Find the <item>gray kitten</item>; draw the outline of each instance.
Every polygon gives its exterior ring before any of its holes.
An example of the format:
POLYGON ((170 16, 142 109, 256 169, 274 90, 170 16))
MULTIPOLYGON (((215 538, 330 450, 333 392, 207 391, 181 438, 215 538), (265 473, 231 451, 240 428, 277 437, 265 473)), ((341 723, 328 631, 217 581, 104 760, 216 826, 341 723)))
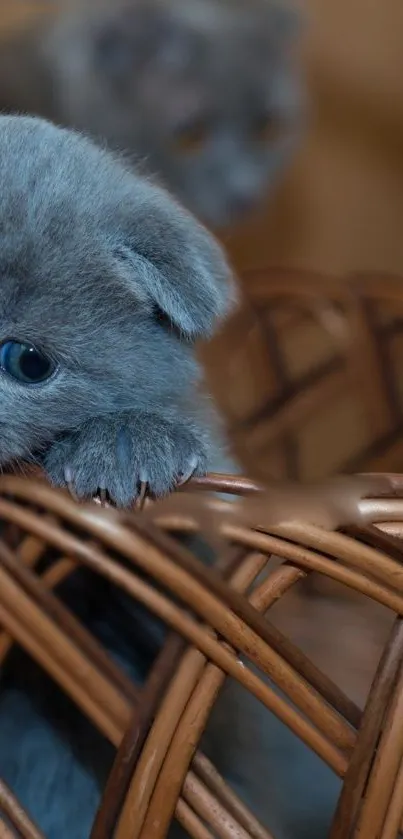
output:
POLYGON ((59 123, 85 131, 143 162, 151 174, 157 174, 178 199, 210 226, 221 226, 248 212, 275 183, 296 144, 301 124, 301 97, 299 77, 291 57, 297 26, 297 15, 279 0, 114 0, 61 0, 61 16, 44 36, 42 26, 20 47, 11 43, 7 61, 3 50, 3 87, 12 85, 8 105, 19 110, 33 110, 59 123))
POLYGON ((155 495, 166 493, 179 479, 205 471, 210 444, 201 400, 197 393, 199 373, 194 353, 194 339, 211 334, 217 319, 227 311, 231 295, 231 274, 221 250, 212 237, 162 190, 129 170, 118 160, 79 135, 34 118, 0 117, 0 274, 0 365, 1 413, 0 463, 39 456, 55 485, 70 484, 80 497, 105 489, 118 505, 127 505, 136 497, 140 481, 146 481, 155 495))
MULTIPOLYGON (((204 470, 209 452, 209 436, 199 404, 193 342, 197 336, 209 334, 230 303, 231 275, 216 241, 163 191, 125 168, 119 160, 80 136, 36 119, 2 116, 0 120, 0 324, 0 463, 39 456, 56 484, 71 483, 81 496, 105 487, 119 504, 131 502, 143 477, 157 494, 169 490, 180 475, 204 470)), ((31 660, 16 649, 0 675, 0 773, 42 827, 48 839, 86 839, 113 759, 113 750, 31 660)), ((324 839, 338 785, 327 769, 255 700, 229 682, 213 715, 203 747, 239 793, 278 839, 324 839)), ((161 625, 102 579, 82 568, 61 587, 60 596, 136 681, 142 681, 163 637, 161 625)))

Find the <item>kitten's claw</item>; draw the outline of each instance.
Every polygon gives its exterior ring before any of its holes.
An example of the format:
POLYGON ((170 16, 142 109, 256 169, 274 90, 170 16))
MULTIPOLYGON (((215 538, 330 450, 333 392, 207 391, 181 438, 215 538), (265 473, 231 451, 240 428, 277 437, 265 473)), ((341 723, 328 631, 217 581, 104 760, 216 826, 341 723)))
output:
POLYGON ((107 507, 110 506, 108 499, 108 495, 107 490, 105 487, 100 486, 97 495, 93 499, 103 507, 107 507))
POLYGON ((64 471, 64 476, 66 485, 69 486, 73 481, 73 476, 71 468, 69 466, 65 466, 64 471))
POLYGON ((195 472, 198 466, 199 462, 199 458, 194 455, 189 459, 188 467, 185 472, 181 474, 177 484, 178 487, 182 486, 188 482, 191 478, 195 472))
POLYGON ((64 474, 65 482, 67 488, 70 494, 75 501, 79 500, 76 492, 74 486, 72 469, 67 465, 64 470, 64 474))
POLYGON ((140 481, 140 489, 139 494, 136 499, 134 503, 134 509, 137 511, 141 511, 143 508, 146 500, 148 488, 148 483, 145 481, 140 481))

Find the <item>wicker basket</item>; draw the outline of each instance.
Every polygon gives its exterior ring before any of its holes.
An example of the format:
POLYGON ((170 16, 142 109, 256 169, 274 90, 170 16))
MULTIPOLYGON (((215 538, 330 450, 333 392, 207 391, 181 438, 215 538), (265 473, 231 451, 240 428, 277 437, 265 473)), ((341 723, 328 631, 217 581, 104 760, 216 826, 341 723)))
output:
POLYGON ((361 274, 342 279, 295 270, 275 269, 252 272, 242 279, 247 298, 237 314, 225 324, 221 334, 206 347, 204 355, 211 389, 226 418, 230 436, 245 471, 260 481, 278 477, 308 480, 342 472, 403 470, 403 278, 385 275, 361 274))
MULTIPOLYGON (((340 486, 333 500, 329 486, 323 493, 320 511, 339 518, 339 530, 301 520, 287 523, 287 493, 283 494, 284 523, 275 525, 279 507, 247 480, 216 475, 192 482, 191 492, 177 492, 166 504, 142 502, 143 511, 119 512, 91 504, 80 506, 64 492, 51 489, 40 479, 0 477, 0 517, 6 537, 0 544, 0 652, 4 660, 14 639, 44 668, 116 748, 116 759, 90 839, 162 839, 174 815, 194 839, 233 838, 268 839, 271 835, 243 805, 196 746, 227 675, 241 683, 327 763, 344 782, 330 833, 331 839, 392 839, 398 835, 403 809, 403 478, 352 479, 345 505, 340 504, 340 486), (314 570, 386 606, 395 618, 363 712, 264 616, 299 581, 314 570), (51 591, 81 563, 110 580, 167 622, 171 632, 143 688, 139 691, 51 591), (207 569, 173 537, 202 529, 206 539, 220 540, 220 553, 214 569, 207 569), (42 575, 35 568, 50 546, 54 560, 42 575), (258 673, 266 674, 284 692, 284 699, 258 673), (239 500, 225 501, 216 491, 235 494, 239 500), (144 582, 143 570, 155 583, 144 582), (271 574, 261 575, 275 561, 271 574)), ((0 784, 0 839, 44 839, 21 810, 9 790, 0 784)))

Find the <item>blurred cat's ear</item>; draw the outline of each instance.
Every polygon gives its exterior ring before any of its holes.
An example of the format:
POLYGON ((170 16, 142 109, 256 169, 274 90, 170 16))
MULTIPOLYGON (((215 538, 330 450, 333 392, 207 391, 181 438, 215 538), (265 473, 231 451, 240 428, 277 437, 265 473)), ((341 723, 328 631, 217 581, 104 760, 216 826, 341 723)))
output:
POLYGON ((169 72, 185 68, 192 56, 192 34, 189 28, 179 15, 175 15, 169 3, 162 4, 153 0, 141 0, 135 3, 125 3, 112 9, 98 26, 96 41, 96 52, 98 60, 111 75, 119 76, 130 71, 143 72, 151 67, 169 72))
POLYGON ((128 93, 132 89, 173 128, 192 121, 203 110, 206 93, 203 85, 187 72, 191 64, 197 64, 199 39, 198 33, 182 15, 175 13, 171 3, 159 3, 154 0, 140 0, 129 5, 125 4, 112 10, 98 26, 95 46, 98 67, 106 79, 114 85, 117 92, 128 93))
POLYGON ((233 276, 222 249, 212 235, 163 192, 148 184, 139 184, 132 201, 126 208, 121 203, 118 213, 120 217, 118 236, 113 252, 120 279, 142 305, 151 312, 160 312, 187 339, 210 336, 218 323, 231 309, 235 302, 236 294, 233 276))

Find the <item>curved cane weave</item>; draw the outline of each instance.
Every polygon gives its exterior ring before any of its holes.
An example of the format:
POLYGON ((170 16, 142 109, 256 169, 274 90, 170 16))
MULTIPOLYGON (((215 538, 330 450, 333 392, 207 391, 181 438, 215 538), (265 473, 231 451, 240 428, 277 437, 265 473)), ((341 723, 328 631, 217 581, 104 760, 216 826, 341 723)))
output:
POLYGON ((45 839, 40 831, 35 826, 20 806, 18 802, 5 784, 0 779, 0 839, 45 839))
MULTIPOLYGON (((39 480, 4 475, 0 479, 0 517, 6 532, 0 544, 0 591, 1 657, 6 657, 13 637, 55 680, 117 749, 116 758, 90 839, 163 839, 174 815, 194 839, 274 839, 267 828, 261 826, 197 747, 217 695, 228 675, 243 685, 327 763, 344 782, 329 839, 392 839, 398 835, 403 807, 403 477, 351 479, 347 504, 340 506, 340 491, 318 490, 320 523, 311 524, 311 518, 288 521, 287 492, 282 496, 283 516, 271 498, 246 479, 217 476, 192 481, 191 490, 178 492, 165 502, 143 502, 142 512, 107 510, 95 504, 79 506, 71 497, 39 480), (269 609, 299 581, 315 570, 385 605, 396 616, 363 712, 271 622, 269 609), (171 631, 143 688, 136 687, 52 592, 53 588, 79 564, 86 565, 137 599, 165 621, 171 631), (214 569, 208 569, 174 538, 175 534, 200 532, 221 547, 214 569), (339 531, 324 528, 322 516, 327 509, 339 518, 339 531), (54 560, 41 575, 36 568, 50 546, 54 560), (217 491, 231 493, 239 500, 227 501, 212 494, 217 491), (280 697, 260 674, 266 674, 284 693, 280 697)), ((0 784, 0 838, 42 839, 7 791, 0 784)))
POLYGON ((297 270, 274 269, 251 272, 244 277, 243 287, 247 297, 241 308, 224 326, 220 335, 204 349, 211 390, 223 412, 236 452, 248 473, 263 481, 271 477, 309 479, 342 472, 403 470, 403 278, 385 275, 361 274, 340 279, 297 270))

